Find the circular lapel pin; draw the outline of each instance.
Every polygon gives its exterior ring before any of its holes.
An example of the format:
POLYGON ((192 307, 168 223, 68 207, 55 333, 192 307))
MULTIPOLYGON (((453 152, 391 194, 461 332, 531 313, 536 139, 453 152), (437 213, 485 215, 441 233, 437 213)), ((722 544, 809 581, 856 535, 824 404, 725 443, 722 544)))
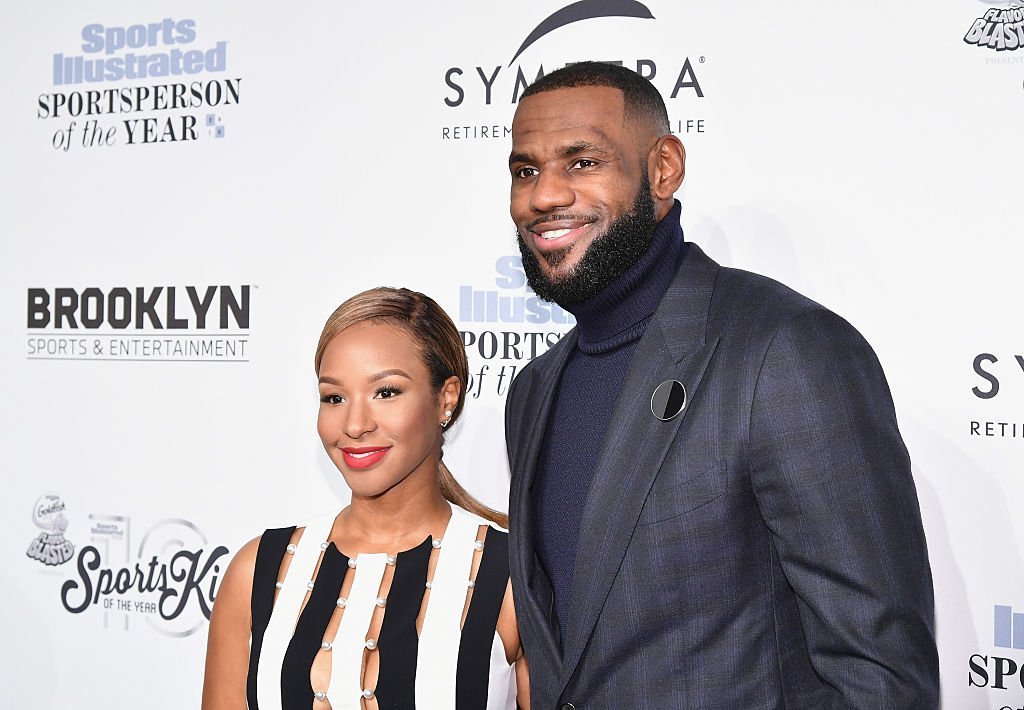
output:
POLYGON ((686 404, 686 391, 684 385, 676 380, 666 380, 659 385, 654 392, 651 401, 651 409, 655 417, 662 421, 670 420, 679 414, 684 408, 686 404))

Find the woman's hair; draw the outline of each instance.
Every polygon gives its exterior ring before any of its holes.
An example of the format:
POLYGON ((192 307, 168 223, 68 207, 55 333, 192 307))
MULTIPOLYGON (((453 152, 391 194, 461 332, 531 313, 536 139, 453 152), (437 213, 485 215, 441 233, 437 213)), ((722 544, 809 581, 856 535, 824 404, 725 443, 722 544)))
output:
MULTIPOLYGON (((450 318, 434 300, 421 293, 403 288, 377 287, 355 295, 344 302, 328 318, 317 345, 314 362, 318 375, 324 353, 330 341, 345 329, 360 322, 371 321, 383 323, 399 328, 411 337, 420 356, 429 373, 432 387, 439 392, 449 377, 456 376, 460 382, 459 398, 452 412, 449 426, 458 419, 464 407, 468 377, 468 362, 459 332, 450 318)), ((441 460, 438 471, 438 480, 441 494, 450 502, 506 528, 508 524, 507 516, 484 505, 471 496, 455 479, 441 460)))

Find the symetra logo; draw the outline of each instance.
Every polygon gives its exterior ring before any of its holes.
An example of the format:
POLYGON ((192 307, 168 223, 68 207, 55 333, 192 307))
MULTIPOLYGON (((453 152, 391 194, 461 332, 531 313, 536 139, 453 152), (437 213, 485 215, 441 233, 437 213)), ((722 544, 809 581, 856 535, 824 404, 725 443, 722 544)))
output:
POLYGON ((962 40, 968 44, 993 49, 999 52, 1017 50, 1024 46, 1024 10, 1016 1, 1007 3, 1008 7, 1003 8, 993 7, 988 8, 980 17, 976 18, 962 40))
MULTIPOLYGON (((1019 402, 1024 400, 1024 355, 1018 354, 999 356, 990 352, 977 354, 973 360, 973 371, 978 379, 971 389, 972 394, 977 398, 983 400, 993 400, 1003 394, 1015 392, 1019 402)), ((1003 420, 999 421, 980 418, 970 420, 970 436, 1005 438, 1024 438, 1024 421, 1003 420)))
POLYGON ((541 37, 557 29, 579 21, 601 17, 630 17, 644 19, 655 19, 652 13, 645 5, 634 0, 581 0, 557 11, 540 23, 527 37, 509 62, 509 66, 531 45, 541 37))
POLYGON ((27 355, 30 360, 119 360, 248 362, 247 348, 250 329, 252 285, 237 285, 127 287, 49 288, 34 287, 27 290, 27 355))
MULTIPOLYGON (((567 64, 564 60, 557 62, 536 58, 536 45, 542 39, 567 27, 604 18, 621 22, 625 28, 640 21, 655 21, 655 15, 646 4, 632 0, 581 0, 555 11, 534 27, 510 54, 511 60, 506 63, 498 58, 450 66, 444 70, 443 104, 451 109, 478 111, 490 106, 511 106, 517 103, 527 86, 551 71, 567 64)), ((657 86, 669 105, 672 130, 677 133, 704 133, 704 118, 677 118, 673 116, 673 102, 678 99, 702 99, 706 95, 697 69, 707 61, 705 56, 692 59, 684 54, 669 58, 645 56, 612 59, 606 56, 577 56, 567 63, 592 60, 621 65, 634 70, 657 86)), ((484 121, 493 117, 480 115, 467 122, 442 126, 441 138, 445 140, 488 139, 507 139, 511 134, 511 125, 484 121)))

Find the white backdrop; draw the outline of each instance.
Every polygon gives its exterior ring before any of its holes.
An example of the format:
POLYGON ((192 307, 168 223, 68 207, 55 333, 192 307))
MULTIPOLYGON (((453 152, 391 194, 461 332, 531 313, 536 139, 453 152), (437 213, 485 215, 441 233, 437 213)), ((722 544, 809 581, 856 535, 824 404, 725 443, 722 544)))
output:
POLYGON ((293 523, 343 505, 348 494, 315 435, 316 398, 311 356, 324 319, 342 299, 376 284, 406 285, 436 297, 463 329, 475 377, 469 405, 445 452, 451 468, 484 502, 505 509, 508 483, 501 431, 503 396, 515 371, 571 327, 560 311, 535 303, 523 285, 507 207, 507 152, 517 81, 580 59, 616 60, 646 73, 666 96, 672 122, 688 149, 687 178, 681 196, 685 234, 721 262, 777 277, 847 317, 873 343, 886 369, 914 466, 934 570, 945 708, 994 709, 1024 706, 1024 572, 1021 516, 1024 433, 1024 350, 1019 311, 1021 117, 1024 113, 1024 49, 1016 49, 1015 13, 1006 0, 846 4, 607 2, 654 16, 584 18, 543 35, 513 58, 533 29, 569 2, 532 0, 506 5, 449 0, 433 3, 318 3, 217 6, 196 2, 62 2, 19 7, 3 45, 0 117, 0 303, 4 536, 2 624, 7 640, 0 669, 4 708, 182 708, 199 706, 208 604, 231 553, 266 527, 293 523))

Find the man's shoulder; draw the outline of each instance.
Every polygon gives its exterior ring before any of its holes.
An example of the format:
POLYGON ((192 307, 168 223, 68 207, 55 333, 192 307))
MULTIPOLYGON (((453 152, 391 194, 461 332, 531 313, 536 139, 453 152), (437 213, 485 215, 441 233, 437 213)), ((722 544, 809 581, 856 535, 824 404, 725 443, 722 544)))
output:
POLYGON ((803 312, 815 310, 827 310, 824 306, 792 288, 768 276, 732 267, 722 267, 719 274, 711 306, 712 312, 724 312, 743 317, 752 317, 769 322, 784 321, 803 312))
MULTIPOLYGON (((826 307, 794 289, 768 276, 737 268, 718 265, 698 248, 694 255, 696 272, 704 271, 712 285, 705 292, 707 300, 706 325, 708 335, 720 336, 739 345, 744 349, 755 351, 768 345, 781 331, 793 328, 800 330, 803 324, 814 322, 834 333, 841 341, 846 333, 856 334, 856 330, 845 320, 826 307)), ((686 282, 677 282, 684 288, 686 282)))

